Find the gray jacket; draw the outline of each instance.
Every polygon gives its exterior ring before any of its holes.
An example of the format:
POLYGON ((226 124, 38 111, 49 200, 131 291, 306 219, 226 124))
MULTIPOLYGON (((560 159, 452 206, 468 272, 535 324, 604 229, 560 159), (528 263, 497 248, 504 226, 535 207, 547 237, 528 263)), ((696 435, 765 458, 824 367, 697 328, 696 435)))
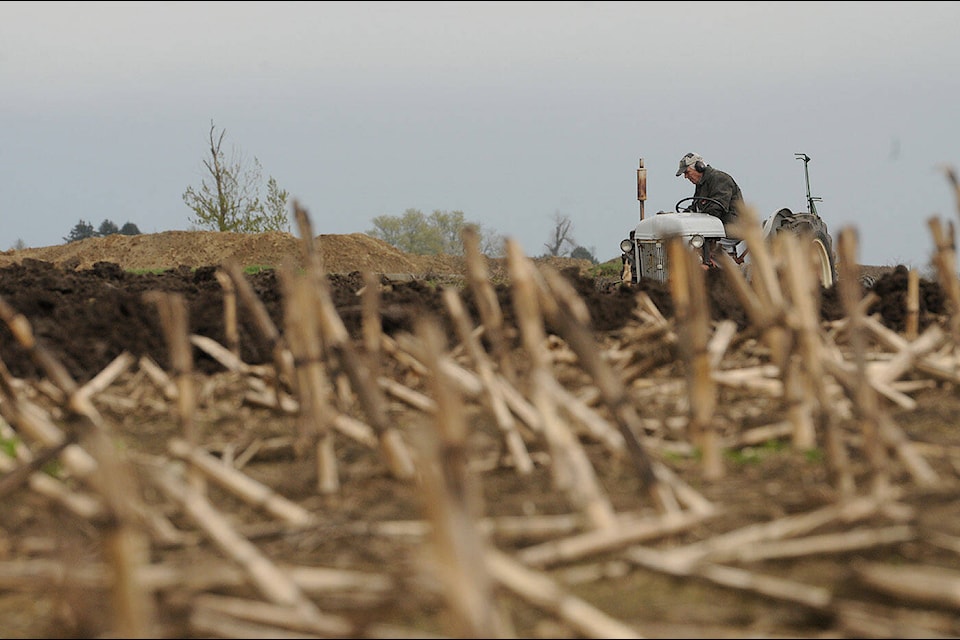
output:
POLYGON ((700 181, 695 187, 694 198, 710 198, 719 201, 720 205, 710 201, 694 201, 694 207, 699 211, 713 215, 721 219, 725 226, 737 220, 737 204, 743 202, 741 190, 735 181, 729 174, 707 165, 700 181))

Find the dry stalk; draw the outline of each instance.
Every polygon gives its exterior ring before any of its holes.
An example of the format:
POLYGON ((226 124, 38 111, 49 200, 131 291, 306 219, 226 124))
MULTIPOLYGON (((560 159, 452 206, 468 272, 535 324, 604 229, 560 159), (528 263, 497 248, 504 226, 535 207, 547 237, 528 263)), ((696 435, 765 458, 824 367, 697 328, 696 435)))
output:
MULTIPOLYGON (((378 448, 379 441, 372 427, 366 423, 349 415, 337 412, 331 407, 333 414, 330 420, 332 426, 344 435, 369 448, 378 448)), ((279 411, 296 416, 300 411, 300 405, 298 401, 288 396, 283 396, 282 401, 278 404, 274 395, 266 393, 263 389, 251 389, 244 395, 244 401, 250 404, 279 411)), ((242 465, 239 456, 234 466, 239 469, 242 465)))
POLYGON ((394 476, 400 479, 411 479, 416 472, 412 457, 400 433, 390 421, 384 396, 371 367, 355 349, 343 321, 337 312, 330 293, 329 284, 322 262, 322 258, 317 251, 308 214, 301 206, 295 204, 294 211, 300 230, 305 263, 309 266, 309 274, 314 285, 315 309, 318 314, 322 339, 327 356, 328 369, 336 364, 342 366, 370 424, 377 433, 385 459, 394 476))
POLYGON ((753 326, 762 331, 773 324, 775 310, 766 305, 747 280, 743 272, 734 260, 725 252, 721 252, 718 257, 721 264, 723 274, 725 278, 744 308, 753 326))
POLYGON ((737 336, 737 323, 731 320, 723 320, 716 323, 713 334, 708 343, 707 349, 711 371, 715 371, 720 365, 724 355, 728 350, 732 342, 737 336))
POLYGON ((515 384, 517 379, 515 368, 512 361, 502 313, 496 293, 490 282, 490 276, 486 261, 480 250, 480 235, 477 229, 465 225, 461 235, 464 248, 467 276, 467 285, 475 300, 486 339, 490 343, 494 358, 499 365, 501 375, 511 384, 515 384))
POLYGON ((154 632, 154 614, 152 603, 135 581, 135 571, 147 561, 143 532, 135 525, 138 500, 137 485, 125 459, 120 455, 108 436, 106 424, 92 403, 88 394, 83 393, 64 366, 35 338, 29 321, 0 297, 0 316, 16 339, 63 394, 63 404, 68 413, 69 429, 67 435, 57 443, 75 438, 87 445, 95 462, 95 471, 85 478, 102 496, 106 507, 103 520, 97 522, 101 535, 104 554, 111 566, 114 579, 111 590, 113 605, 115 631, 123 637, 133 638, 148 637, 154 632))
POLYGON ((894 356, 885 362, 877 364, 871 368, 870 376, 872 380, 890 384, 920 364, 928 355, 937 350, 946 342, 947 336, 939 325, 932 324, 918 337, 908 340, 886 327, 876 317, 864 317, 863 321, 864 329, 868 330, 875 339, 886 347, 894 352, 894 356))
POLYGON ((288 574, 280 569, 261 553, 259 549, 248 540, 237 533, 224 516, 215 509, 205 497, 179 478, 170 468, 152 468, 154 481, 163 492, 182 507, 186 513, 221 550, 241 566, 252 583, 265 598, 271 602, 289 608, 291 613, 309 618, 321 617, 311 600, 307 599, 288 574))
POLYGON ((219 486, 227 490, 248 504, 290 524, 297 525, 305 525, 313 521, 312 515, 295 503, 288 500, 268 487, 235 469, 228 466, 213 456, 181 439, 174 438, 167 444, 172 455, 187 461, 194 467, 202 472, 219 486))
POLYGON ((363 271, 364 285, 361 298, 363 344, 369 366, 374 379, 379 378, 378 367, 381 349, 381 343, 383 336, 381 314, 380 278, 372 271, 363 271))
POLYGON ((717 479, 725 475, 718 435, 713 424, 717 399, 716 386, 711 375, 710 355, 708 351, 710 313, 708 307, 703 271, 700 262, 679 238, 674 238, 667 244, 672 268, 669 281, 677 322, 679 326, 680 348, 686 362, 688 402, 690 417, 689 427, 691 439, 701 449, 704 475, 708 479, 717 479))
POLYGON ((568 593, 549 577, 539 572, 529 569, 500 551, 487 550, 487 564, 496 580, 504 587, 524 598, 532 604, 553 614, 588 638, 642 638, 635 629, 611 617, 587 602, 568 593))
POLYGON ((422 344, 427 368, 435 373, 429 380, 437 405, 433 431, 422 430, 418 433, 417 444, 419 450, 424 509, 432 526, 433 548, 438 576, 455 618, 455 637, 502 638, 505 627, 493 602, 493 586, 485 562, 486 541, 475 525, 483 510, 481 489, 475 478, 467 471, 466 426, 461 397, 442 373, 441 361, 445 358, 443 341, 440 330, 432 318, 420 317, 417 323, 417 334, 422 344))
POLYGON ((241 267, 236 261, 232 259, 224 262, 221 268, 228 274, 241 302, 252 315, 255 325, 270 347, 277 374, 275 378, 275 391, 279 401, 282 391, 283 381, 290 383, 293 379, 293 365, 292 358, 283 338, 269 314, 263 302, 259 299, 246 277, 241 267))
POLYGON ((437 409, 436 403, 433 399, 426 395, 408 387, 399 382, 390 378, 382 377, 378 382, 384 390, 395 398, 403 402, 409 406, 422 412, 430 414, 435 413, 437 409))
POLYGON ((411 373, 419 378, 429 376, 430 374, 419 360, 413 356, 399 344, 397 339, 385 334, 381 334, 381 341, 380 346, 383 353, 390 356, 411 373))
POLYGON ((906 310, 905 331, 905 335, 908 340, 912 340, 917 337, 919 329, 919 271, 915 268, 911 268, 908 272, 908 285, 905 303, 906 310))
POLYGON ((641 638, 637 631, 612 617, 585 601, 567 592, 548 576, 528 568, 501 552, 492 549, 487 551, 486 563, 495 579, 505 588, 519 595, 538 607, 556 615, 563 621, 588 638, 641 638))
POLYGON ((552 377, 544 327, 535 277, 535 269, 516 242, 508 240, 507 247, 512 286, 513 303, 524 344, 529 355, 533 402, 541 417, 544 434, 551 453, 554 484, 569 496, 575 507, 583 511, 593 527, 600 528, 617 525, 614 510, 598 481, 594 470, 583 448, 568 426, 561 421, 548 379, 552 377))
POLYGON ((92 519, 104 516, 104 505, 98 498, 72 490, 65 484, 49 475, 40 471, 44 465, 60 455, 65 448, 74 444, 67 440, 57 445, 49 447, 34 455, 24 446, 15 442, 16 435, 8 425, 2 424, 2 431, 5 438, 11 439, 19 465, 5 455, 0 456, 0 470, 5 474, 0 480, 0 497, 6 496, 17 490, 21 484, 25 483, 35 492, 61 505, 71 512, 83 519, 92 519))
POLYGON ((748 390, 753 393, 766 395, 772 398, 782 398, 784 394, 784 382, 778 378, 780 371, 775 365, 769 364, 755 367, 745 367, 738 369, 712 370, 711 377, 717 385, 722 385, 730 388, 748 390))
MULTIPOLYGON (((872 392, 907 410, 913 410, 916 406, 916 402, 910 397, 895 387, 895 381, 885 380, 883 376, 885 372, 882 368, 886 366, 885 362, 866 363, 865 374, 867 378, 866 383, 871 388, 872 392)), ((855 395, 855 390, 858 384, 858 372, 855 364, 844 360, 839 353, 831 353, 824 361, 824 367, 834 378, 840 382, 840 386, 850 390, 851 397, 855 395)))
POLYGON ((653 471, 652 463, 639 438, 643 430, 640 418, 628 396, 625 387, 602 356, 602 350, 595 340, 589 327, 590 315, 582 299, 578 297, 570 284, 553 269, 546 267, 541 270, 545 285, 538 287, 541 304, 551 322, 555 324, 567 343, 574 351, 580 364, 591 376, 601 397, 613 416, 644 489, 659 508, 668 512, 678 509, 674 496, 669 492, 668 487, 661 485, 653 471))
POLYGON ((626 451, 626 442, 621 432, 611 424, 594 409, 588 405, 586 401, 558 383, 552 386, 552 391, 555 395, 558 403, 571 416, 577 419, 585 428, 591 437, 605 444, 610 453, 619 457, 626 451))
POLYGON ((895 636, 899 638, 948 638, 956 636, 955 630, 955 616, 951 613, 941 613, 929 610, 908 610, 901 608, 892 611, 886 607, 868 604, 860 601, 839 600, 835 603, 832 610, 836 620, 836 628, 844 637, 863 638, 891 638, 895 636))
POLYGON ((161 392, 166 400, 171 401, 176 400, 178 394, 176 385, 166 372, 149 356, 141 356, 138 362, 139 367, 161 392))
POLYGON ((89 398, 101 393, 117 380, 119 376, 130 368, 134 364, 135 360, 134 356, 125 350, 118 356, 106 367, 84 385, 78 389, 77 393, 84 395, 89 398))
POLYGON ((951 308, 948 320, 953 340, 955 345, 960 345, 960 280, 957 275, 956 264, 956 248, 953 222, 948 222, 946 232, 942 227, 938 218, 932 217, 927 221, 934 239, 936 251, 932 261, 936 267, 941 286, 945 292, 951 308))
MULTIPOLYGON (((36 442, 45 447, 55 447, 67 441, 68 435, 51 421, 50 417, 43 409, 17 394, 13 388, 9 371, 0 360, 0 387, 3 391, 0 395, 0 414, 19 434, 36 442)), ((80 479, 87 479, 97 471, 97 462, 87 451, 78 445, 69 445, 63 451, 60 459, 66 470, 73 476, 80 479)))
POLYGON ((7 325, 18 344, 27 351, 33 361, 43 370, 47 377, 67 399, 67 408, 78 414, 95 414, 97 410, 89 403, 89 397, 77 393, 77 385, 67 370, 53 355, 50 351, 37 341, 28 318, 9 305, 4 298, 0 297, 0 317, 7 325))
POLYGON ((877 486, 889 484, 889 473, 887 455, 879 436, 878 429, 881 413, 876 394, 870 384, 867 376, 865 359, 866 341, 862 328, 864 317, 858 304, 862 296, 862 290, 857 267, 857 240, 855 228, 847 227, 841 230, 839 237, 839 261, 842 268, 838 284, 843 305, 847 315, 849 336, 852 347, 856 374, 852 398, 863 437, 866 456, 871 464, 877 486))
POLYGON ((829 589, 805 584, 738 568, 709 563, 705 563, 691 567, 679 566, 666 562, 662 552, 636 545, 625 552, 628 559, 633 563, 648 569, 680 577, 697 576, 720 586, 758 594, 764 598, 780 600, 821 611, 827 610, 832 603, 832 595, 829 589))
POLYGON ((954 168, 949 166, 944 168, 945 174, 954 192, 955 200, 955 205, 959 216, 960 214, 960 181, 954 168))
POLYGON ((513 457, 518 472, 522 475, 527 475, 533 471, 534 466, 519 430, 496 381, 494 368, 473 330, 459 293, 453 289, 447 289, 442 292, 444 302, 457 331, 460 339, 473 363, 484 386, 485 397, 497 423, 503 433, 507 446, 513 457))
MULTIPOLYGON (((95 485, 94 475, 98 469, 97 461, 80 445, 67 443, 67 437, 42 409, 17 395, 9 395, 14 393, 9 372, 0 359, 0 415, 10 424, 2 425, 4 433, 11 432, 6 437, 13 439, 14 434, 27 437, 45 446, 47 451, 59 449, 66 444, 60 455, 60 461, 70 477, 81 479, 95 485), (17 426, 16 433, 10 425, 17 426)), ((99 522, 109 521, 107 506, 100 496, 83 494, 78 491, 72 491, 63 483, 44 473, 34 473, 29 476, 29 485, 32 490, 62 504, 70 511, 81 517, 99 522)), ((129 506, 146 525, 150 527, 155 538, 164 543, 179 539, 172 525, 160 514, 149 510, 139 500, 133 500, 129 506)), ((26 446, 17 446, 18 460, 29 461, 31 455, 26 446)))
POLYGON ((814 295, 820 292, 813 289, 813 276, 809 256, 801 254, 798 239, 791 234, 780 234, 776 239, 776 247, 783 257, 784 267, 781 271, 784 287, 792 312, 788 319, 794 335, 791 341, 792 353, 787 356, 786 368, 783 373, 785 397, 788 415, 794 427, 793 446, 800 450, 810 450, 816 447, 816 429, 814 425, 814 415, 823 416, 828 411, 817 409, 818 405, 824 409, 831 405, 824 384, 818 336, 820 310, 814 295))
MULTIPOLYGON (((198 442, 194 419, 196 405, 195 390, 192 378, 193 370, 193 360, 189 337, 188 315, 184 297, 178 293, 164 293, 155 291, 144 294, 147 300, 156 305, 169 350, 174 383, 177 389, 177 417, 184 437, 191 446, 196 446, 198 442)), ((192 471, 187 475, 194 487, 200 491, 204 489, 202 476, 192 471)))
POLYGON ((898 563, 895 567, 879 563, 861 562, 853 565, 859 580, 866 585, 897 597, 950 608, 955 612, 960 605, 960 572, 942 567, 898 563))
MULTIPOLYGON (((536 409, 523 395, 523 393, 497 373, 495 381, 499 388, 499 392, 515 415, 534 432, 542 432, 542 419, 536 409)), ((444 375, 448 376, 456 385, 460 392, 472 398, 480 397, 483 393, 483 381, 475 374, 449 359, 445 359, 441 364, 444 375)), ((422 374, 428 375, 426 367, 419 361, 423 358, 419 345, 407 336, 401 335, 390 346, 392 355, 422 374)), ((381 379, 381 385, 396 394, 400 389, 400 385, 381 379)), ((416 397, 416 392, 409 394, 403 391, 402 395, 406 398, 416 397)), ((416 403, 410 403, 413 407, 416 403)))
POLYGON ((887 504, 897 499, 902 491, 894 490, 889 492, 846 499, 813 511, 787 516, 773 521, 748 525, 742 528, 722 533, 686 546, 673 548, 660 554, 660 562, 665 566, 670 565, 680 574, 689 573, 698 563, 722 561, 736 555, 741 549, 763 542, 798 536, 831 523, 863 520, 874 516, 887 504))
POLYGON ((257 637, 282 638, 284 631, 290 631, 320 634, 316 637, 348 637, 357 633, 354 624, 344 617, 319 612, 315 615, 296 615, 288 607, 270 603, 242 598, 211 594, 200 594, 192 602, 191 624, 199 630, 210 631, 222 630, 224 625, 241 630, 246 629, 242 637, 257 637), (214 624, 214 620, 219 620, 219 624, 214 624))
POLYGON ((756 210, 752 207, 744 206, 739 209, 738 221, 734 227, 746 244, 751 257, 751 284, 755 296, 746 296, 743 274, 739 267, 725 251, 719 255, 727 280, 734 284, 734 289, 742 299, 754 325, 762 334, 770 350, 772 362, 784 372, 789 351, 789 331, 785 328, 787 311, 777 275, 776 263, 772 248, 763 237, 761 225, 756 210))
POLYGON ((224 329, 226 346, 229 352, 239 360, 240 354, 238 323, 237 293, 230 276, 221 268, 217 268, 215 276, 223 291, 224 329))
MULTIPOLYGON (((763 237, 761 224, 756 209, 750 206, 740 206, 738 210, 738 219, 733 230, 745 243, 751 257, 751 270, 753 286, 762 307, 766 308, 773 319, 782 314, 784 307, 784 301, 778 283, 774 259, 769 246, 763 237)), ((731 258, 724 252, 721 257, 731 258)))
POLYGON ((889 415, 881 414, 879 418, 879 433, 885 444, 894 449, 900 459, 904 464, 909 472, 921 486, 932 487, 940 484, 939 478, 936 472, 921 454, 913 443, 889 415))
POLYGON ((227 371, 246 373, 252 371, 250 367, 231 351, 218 343, 209 337, 194 334, 190 336, 191 344, 209 355, 223 366, 227 371))
POLYGON ((314 288, 308 279, 295 273, 295 266, 286 265, 281 271, 281 282, 285 289, 284 304, 287 341, 294 361, 295 386, 299 402, 298 421, 298 436, 295 448, 299 456, 313 447, 317 469, 317 489, 320 494, 327 495, 337 493, 340 487, 331 421, 332 411, 331 401, 332 389, 323 364, 323 347, 321 343, 319 322, 315 312, 314 288))
POLYGON ((784 540, 760 542, 741 546, 726 559, 741 562, 756 562, 774 559, 794 558, 819 554, 837 554, 866 549, 878 546, 891 545, 917 539, 917 533, 914 527, 907 525, 894 525, 889 527, 875 528, 866 528, 852 531, 784 540))
POLYGON ((517 558, 527 566, 545 567, 582 559, 588 556, 619 550, 629 545, 652 540, 689 530, 715 514, 715 512, 671 512, 654 517, 638 518, 620 518, 619 526, 605 529, 596 529, 526 547, 517 553, 517 558))

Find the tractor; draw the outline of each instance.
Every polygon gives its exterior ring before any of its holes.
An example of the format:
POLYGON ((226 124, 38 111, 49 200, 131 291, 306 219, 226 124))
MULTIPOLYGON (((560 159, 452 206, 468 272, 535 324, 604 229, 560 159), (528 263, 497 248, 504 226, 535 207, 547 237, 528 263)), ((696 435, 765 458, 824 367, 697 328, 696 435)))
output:
MULTIPOLYGON (((640 203, 640 221, 620 243, 622 258, 621 281, 626 284, 636 284, 648 280, 666 282, 669 276, 667 241, 678 235, 696 252, 705 269, 720 268, 715 257, 718 251, 726 251, 740 266, 749 260, 748 248, 737 254, 737 246, 721 242, 727 238, 724 225, 718 217, 697 210, 697 201, 704 198, 687 197, 677 202, 673 211, 661 211, 650 217, 644 217, 644 205, 646 198, 646 170, 641 157, 637 174, 638 199, 640 203)), ((807 211, 795 212, 788 208, 780 208, 762 221, 762 236, 767 239, 784 232, 796 233, 807 241, 814 257, 820 283, 825 288, 832 287, 837 278, 836 257, 833 248, 833 242, 826 223, 818 214, 815 203, 822 199, 811 195, 809 172, 810 156, 798 152, 795 157, 803 161, 806 184, 807 211)))

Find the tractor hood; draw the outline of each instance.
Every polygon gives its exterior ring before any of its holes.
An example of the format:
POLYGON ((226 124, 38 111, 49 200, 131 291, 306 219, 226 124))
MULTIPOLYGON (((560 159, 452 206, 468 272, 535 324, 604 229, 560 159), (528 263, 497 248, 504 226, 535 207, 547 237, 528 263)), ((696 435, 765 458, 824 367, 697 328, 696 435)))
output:
POLYGON ((637 225, 635 231, 635 241, 663 240, 671 236, 679 235, 685 237, 696 235, 701 235, 708 238, 721 238, 726 236, 723 225, 719 218, 708 214, 688 212, 670 212, 668 213, 660 213, 642 220, 637 225))

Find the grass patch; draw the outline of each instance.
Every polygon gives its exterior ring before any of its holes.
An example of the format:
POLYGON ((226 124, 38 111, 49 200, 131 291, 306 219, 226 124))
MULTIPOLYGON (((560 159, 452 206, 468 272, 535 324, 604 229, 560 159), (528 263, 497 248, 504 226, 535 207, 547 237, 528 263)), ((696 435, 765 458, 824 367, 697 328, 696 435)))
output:
POLYGON ((604 277, 618 277, 621 275, 622 267, 622 263, 621 259, 617 258, 592 266, 588 272, 590 276, 595 278, 604 277))
POLYGON ((16 438, 0 438, 0 452, 1 452, 12 458, 16 458, 16 449, 20 441, 16 438))
MULTIPOLYGON (((128 269, 127 272, 136 275, 159 275, 171 270, 177 269, 177 267, 167 267, 165 268, 143 269, 128 269)), ((275 267, 267 265, 253 265, 242 268, 245 274, 251 275, 274 270, 275 267)), ((194 266, 189 268, 190 272, 194 272, 199 268, 194 266)))
POLYGON ((734 462, 740 464, 754 464, 759 463, 772 455, 778 454, 786 450, 790 449, 790 444, 783 440, 769 440, 758 446, 750 446, 739 449, 732 449, 725 452, 727 456, 734 462))
MULTIPOLYGON (((725 451, 726 457, 735 463, 744 465, 749 464, 758 464, 781 454, 794 452, 793 446, 789 440, 776 439, 767 441, 757 446, 750 446, 739 449, 733 449, 725 451)), ((802 452, 804 460, 808 463, 819 464, 824 462, 825 458, 824 452, 816 447, 802 452)))

